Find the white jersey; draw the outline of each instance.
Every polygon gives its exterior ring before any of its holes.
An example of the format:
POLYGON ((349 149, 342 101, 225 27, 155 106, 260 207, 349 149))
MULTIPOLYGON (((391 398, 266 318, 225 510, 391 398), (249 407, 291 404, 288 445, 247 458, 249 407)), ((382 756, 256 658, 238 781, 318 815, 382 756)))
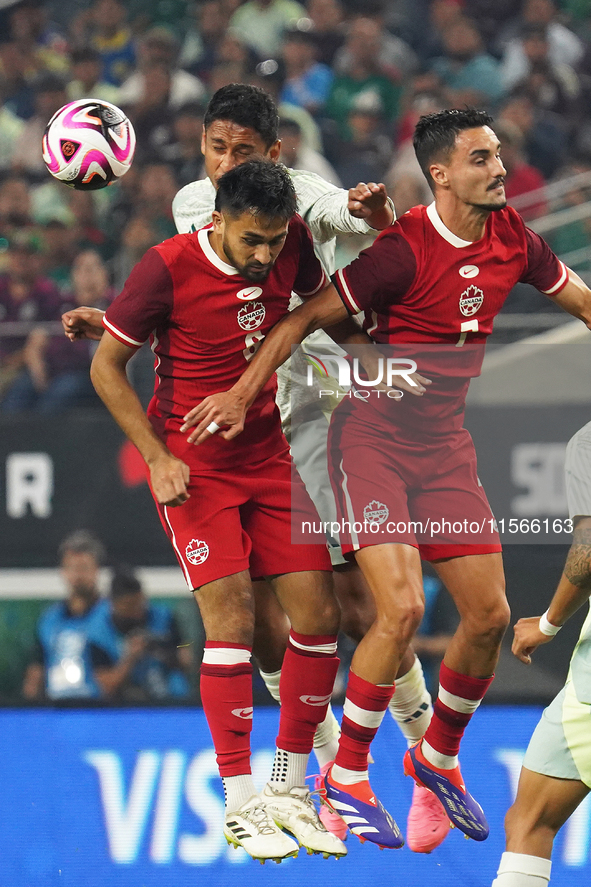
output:
MULTIPOLYGON (((316 174, 308 171, 289 169, 298 198, 298 211, 310 229, 313 237, 315 251, 329 277, 335 270, 335 239, 337 234, 366 234, 375 232, 364 220, 355 218, 348 211, 348 192, 329 183, 316 174)), ((179 233, 185 233, 199 229, 210 223, 214 206, 216 191, 210 180, 206 178, 186 185, 175 196, 172 207, 175 224, 179 233)), ((278 374, 278 391, 277 400, 285 430, 289 433, 289 423, 292 410, 299 410, 313 399, 319 404, 318 393, 312 388, 307 389, 302 385, 297 385, 298 403, 291 405, 291 372, 305 373, 307 366, 302 358, 301 365, 288 367, 289 362, 280 367, 278 374), (301 402, 301 394, 304 390, 311 396, 305 402, 301 402)), ((317 357, 345 354, 323 331, 319 330, 306 339, 303 345, 309 347, 317 357)), ((294 295, 290 304, 290 311, 302 302, 294 295)))

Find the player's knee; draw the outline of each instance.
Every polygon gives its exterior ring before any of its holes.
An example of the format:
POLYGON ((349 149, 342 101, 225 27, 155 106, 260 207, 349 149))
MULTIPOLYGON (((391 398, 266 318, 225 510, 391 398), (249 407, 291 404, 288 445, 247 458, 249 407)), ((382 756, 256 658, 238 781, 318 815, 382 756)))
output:
POLYGON ((462 621, 467 632, 477 641, 486 646, 499 645, 510 622, 510 608, 504 596, 488 606, 475 605, 474 610, 468 614, 464 614, 462 621))
POLYGON ((421 593, 416 595, 407 595, 405 600, 399 602, 394 606, 379 612, 373 628, 380 634, 389 636, 398 643, 409 643, 416 632, 422 620, 424 613, 424 601, 421 593))
POLYGON ((520 847, 529 842, 534 835, 547 835, 553 840, 562 824, 562 819, 554 816, 552 810, 533 804, 520 802, 519 795, 515 802, 509 809, 505 817, 505 831, 508 847, 520 847))

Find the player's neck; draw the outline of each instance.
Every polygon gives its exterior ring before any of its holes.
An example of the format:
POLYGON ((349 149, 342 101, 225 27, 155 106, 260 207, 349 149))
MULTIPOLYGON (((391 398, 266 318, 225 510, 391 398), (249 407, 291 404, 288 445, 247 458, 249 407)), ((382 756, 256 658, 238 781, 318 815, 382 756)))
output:
POLYGON ((436 198, 436 210, 441 220, 447 229, 462 240, 472 242, 480 240, 485 234, 486 223, 490 215, 490 211, 455 201, 451 202, 443 198, 436 198))
POLYGON ((233 264, 224 251, 222 237, 214 230, 209 230, 208 235, 209 243, 218 257, 227 265, 231 265, 233 264))

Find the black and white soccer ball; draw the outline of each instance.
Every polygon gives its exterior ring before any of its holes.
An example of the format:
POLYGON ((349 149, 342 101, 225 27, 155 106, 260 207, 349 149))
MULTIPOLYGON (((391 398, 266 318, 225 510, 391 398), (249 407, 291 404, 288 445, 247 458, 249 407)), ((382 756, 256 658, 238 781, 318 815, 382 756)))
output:
POLYGON ((42 141, 43 159, 51 175, 67 185, 80 190, 95 190, 105 187, 125 174, 131 166, 136 142, 134 129, 123 111, 109 102, 88 98, 68 103, 56 112, 48 123, 42 141))

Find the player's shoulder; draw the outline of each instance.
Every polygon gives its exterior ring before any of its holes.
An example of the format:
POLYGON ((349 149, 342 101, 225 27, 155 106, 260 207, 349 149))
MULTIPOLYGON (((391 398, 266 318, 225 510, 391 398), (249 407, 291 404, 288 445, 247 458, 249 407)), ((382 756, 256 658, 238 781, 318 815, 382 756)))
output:
POLYGON ((147 257, 150 254, 159 256, 165 264, 169 267, 177 261, 185 256, 188 252, 194 253, 195 240, 197 236, 195 232, 188 232, 174 235, 151 248, 146 254, 147 257))
POLYGON ((525 236, 525 224, 523 219, 519 213, 512 207, 508 205, 502 209, 492 213, 489 218, 492 231, 502 236, 513 235, 521 239, 525 236))
POLYGON ((211 195, 214 191, 213 185, 207 177, 187 184, 179 190, 173 199, 172 204, 173 213, 181 208, 190 208, 196 204, 202 204, 203 200, 211 195))
POLYGON ((408 210, 390 225, 379 233, 374 243, 378 243, 384 241, 394 242, 404 240, 411 243, 424 233, 426 221, 426 206, 419 205, 408 210))
POLYGON ((317 173, 304 170, 288 168, 287 170, 293 182, 296 193, 300 202, 303 200, 307 201, 311 198, 318 198, 324 194, 336 192, 344 192, 342 189, 329 182, 317 173))
POLYGON ((591 446, 591 421, 590 421, 576 432, 570 439, 568 443, 568 450, 573 451, 579 449, 589 450, 591 446))

